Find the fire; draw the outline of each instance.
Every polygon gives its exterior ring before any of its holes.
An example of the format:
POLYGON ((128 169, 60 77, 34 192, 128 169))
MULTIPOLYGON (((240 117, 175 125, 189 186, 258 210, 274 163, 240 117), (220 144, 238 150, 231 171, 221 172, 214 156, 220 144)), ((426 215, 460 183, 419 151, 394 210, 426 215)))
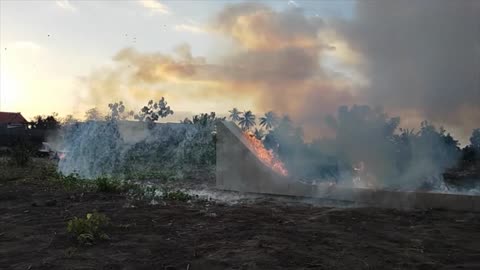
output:
POLYGON ((260 159, 269 166, 276 172, 282 175, 287 176, 288 172, 285 168, 283 163, 279 160, 275 158, 272 150, 267 150, 264 146, 262 142, 250 134, 244 133, 244 137, 245 137, 252 147, 257 157, 260 159))

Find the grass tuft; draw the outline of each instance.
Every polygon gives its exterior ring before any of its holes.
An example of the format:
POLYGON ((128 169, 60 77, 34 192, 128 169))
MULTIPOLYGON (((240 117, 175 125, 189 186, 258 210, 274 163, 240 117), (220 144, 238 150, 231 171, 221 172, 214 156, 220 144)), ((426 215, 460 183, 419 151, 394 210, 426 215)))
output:
POLYGON ((85 218, 81 218, 75 217, 67 222, 67 232, 71 234, 76 240, 79 244, 84 245, 92 245, 100 240, 107 240, 109 237, 104 231, 110 222, 109 218, 103 214, 93 211, 93 213, 88 213, 85 218))
POLYGON ((94 184, 95 182, 96 189, 98 192, 113 193, 120 193, 126 190, 121 181, 105 177, 100 177, 96 179, 95 178, 94 184))
POLYGON ((164 200, 179 201, 186 202, 192 199, 192 196, 180 190, 177 190, 173 191, 168 188, 164 187, 162 191, 162 197, 164 200))

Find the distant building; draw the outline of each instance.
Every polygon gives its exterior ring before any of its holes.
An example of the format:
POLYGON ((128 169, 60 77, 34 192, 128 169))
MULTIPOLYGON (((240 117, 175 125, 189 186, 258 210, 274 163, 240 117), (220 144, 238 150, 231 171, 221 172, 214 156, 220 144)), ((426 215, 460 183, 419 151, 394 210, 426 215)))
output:
POLYGON ((28 121, 20 114, 22 113, 6 112, 0 112, 0 129, 24 128, 28 128, 28 121))

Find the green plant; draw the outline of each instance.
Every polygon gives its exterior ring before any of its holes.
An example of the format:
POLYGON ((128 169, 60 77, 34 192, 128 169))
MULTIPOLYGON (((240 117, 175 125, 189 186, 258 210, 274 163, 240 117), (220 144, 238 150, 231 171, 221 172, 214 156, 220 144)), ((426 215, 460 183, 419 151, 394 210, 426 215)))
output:
POLYGON ((172 191, 169 188, 165 187, 164 187, 162 191, 162 198, 165 200, 180 201, 185 202, 192 199, 192 196, 180 190, 172 191))
POLYGON ((108 239, 108 235, 103 231, 109 224, 109 218, 103 214, 93 211, 92 213, 88 213, 85 218, 81 218, 75 217, 67 222, 67 232, 71 234, 80 244, 85 245, 90 245, 94 244, 98 240, 104 240, 108 239))
POLYGON ((157 188, 153 186, 143 186, 139 184, 131 182, 124 182, 122 186, 122 187, 125 193, 126 192, 130 199, 137 200, 151 201, 152 200, 157 196, 157 188))
POLYGON ((60 173, 55 173, 50 171, 47 175, 46 177, 51 181, 51 183, 62 187, 66 190, 69 191, 77 189, 83 189, 88 187, 88 181, 86 180, 81 178, 77 173, 73 173, 69 175, 63 175, 60 173))
POLYGON ((122 182, 114 179, 112 179, 105 177, 100 177, 95 180, 95 184, 97 191, 101 192, 112 193, 116 193, 124 191, 124 189, 122 186, 122 182))

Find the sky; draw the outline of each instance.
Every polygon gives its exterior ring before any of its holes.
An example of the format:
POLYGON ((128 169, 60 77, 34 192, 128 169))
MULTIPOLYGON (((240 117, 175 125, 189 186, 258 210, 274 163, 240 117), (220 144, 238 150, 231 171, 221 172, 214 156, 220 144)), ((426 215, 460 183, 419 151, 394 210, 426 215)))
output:
POLYGON ((195 113, 215 111, 222 114, 234 107, 244 110, 252 110, 258 114, 271 110, 288 114, 310 134, 327 134, 324 118, 342 105, 364 104, 383 107, 391 116, 400 115, 404 126, 415 126, 424 119, 443 125, 463 139, 467 138, 473 128, 480 125, 480 4, 474 0, 452 1, 441 0, 411 1, 256 1, 78 1, 58 0, 31 1, 0 0, 0 111, 20 111, 28 118, 41 114, 56 112, 62 115, 72 114, 81 118, 86 110, 93 107, 106 109, 108 103, 123 100, 129 109, 137 110, 149 100, 165 96, 179 118, 195 113))

